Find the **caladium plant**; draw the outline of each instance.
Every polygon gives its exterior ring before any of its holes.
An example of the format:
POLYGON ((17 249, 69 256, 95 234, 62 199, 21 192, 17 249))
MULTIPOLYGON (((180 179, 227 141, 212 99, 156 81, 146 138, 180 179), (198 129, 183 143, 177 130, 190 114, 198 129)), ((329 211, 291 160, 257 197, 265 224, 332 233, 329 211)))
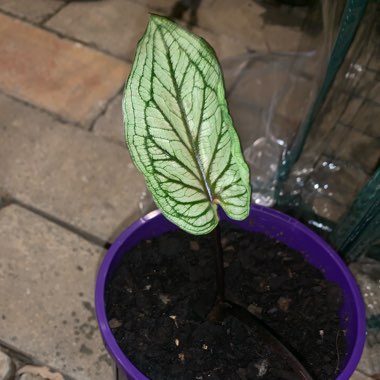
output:
POLYGON ((302 374, 305 379, 312 378, 292 354, 245 309, 224 298, 224 271, 218 213, 216 207, 221 206, 229 217, 236 220, 244 220, 249 214, 251 193, 248 167, 244 160, 238 136, 234 128, 225 97, 223 75, 214 51, 204 40, 163 17, 152 15, 145 33, 138 45, 134 62, 124 91, 123 108, 126 141, 133 161, 143 175, 156 203, 166 217, 187 232, 198 235, 210 233, 214 229, 217 294, 216 301, 209 314, 210 319, 222 320, 225 309, 249 326, 253 323, 261 332, 262 339, 274 345, 276 351, 283 355, 293 368, 302 374))
POLYGON ((123 101, 123 108, 126 140, 132 159, 139 170, 143 173, 148 187, 157 205, 166 217, 185 231, 194 234, 208 234, 218 225, 217 205, 221 206, 231 219, 242 220, 249 216, 250 194, 249 169, 243 157, 238 136, 234 128, 225 97, 224 83, 221 69, 213 49, 201 38, 187 31, 164 17, 152 15, 145 33, 138 45, 134 63, 126 85, 123 101))

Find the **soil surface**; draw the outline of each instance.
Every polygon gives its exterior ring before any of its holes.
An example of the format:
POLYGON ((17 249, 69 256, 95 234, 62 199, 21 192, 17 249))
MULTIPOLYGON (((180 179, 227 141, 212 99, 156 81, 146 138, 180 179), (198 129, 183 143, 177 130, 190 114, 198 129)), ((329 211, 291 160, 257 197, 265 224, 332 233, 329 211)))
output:
MULTIPOLYGON (((181 231, 168 233, 152 240, 142 242, 127 254, 115 273, 106 291, 107 314, 110 326, 119 345, 132 362, 148 377, 154 380, 191 379, 201 380, 280 379, 296 380, 299 376, 295 374, 284 359, 278 356, 270 347, 261 343, 258 333, 230 315, 221 322, 212 322, 206 319, 215 301, 215 281, 213 243, 211 236, 191 236, 181 231)), ((335 379, 345 356, 344 343, 344 334, 339 325, 338 311, 342 301, 341 291, 336 285, 326 281, 321 272, 305 262, 302 256, 284 245, 261 234, 254 234, 222 224, 226 289, 226 298, 243 306, 259 317, 277 333, 312 375, 314 379, 335 379)))

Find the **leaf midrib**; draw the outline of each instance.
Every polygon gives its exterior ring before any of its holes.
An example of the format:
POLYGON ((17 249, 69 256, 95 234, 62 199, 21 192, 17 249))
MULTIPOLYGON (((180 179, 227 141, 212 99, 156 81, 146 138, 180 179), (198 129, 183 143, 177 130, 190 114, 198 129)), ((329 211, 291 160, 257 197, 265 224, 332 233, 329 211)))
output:
POLYGON ((165 54, 168 61, 169 68, 175 92, 175 96, 179 106, 181 114, 181 118, 183 123, 185 127, 186 133, 190 142, 192 149, 191 155, 195 162, 200 176, 204 180, 201 183, 204 190, 208 196, 211 204, 213 200, 213 198, 210 187, 208 186, 206 174, 201 162, 200 161, 197 149, 190 132, 190 128, 188 124, 184 107, 180 94, 180 90, 176 81, 174 71, 169 53, 169 47, 167 44, 161 29, 161 26, 157 26, 157 29, 161 36, 164 45, 166 50, 165 54), (192 152, 196 152, 195 154, 192 152))

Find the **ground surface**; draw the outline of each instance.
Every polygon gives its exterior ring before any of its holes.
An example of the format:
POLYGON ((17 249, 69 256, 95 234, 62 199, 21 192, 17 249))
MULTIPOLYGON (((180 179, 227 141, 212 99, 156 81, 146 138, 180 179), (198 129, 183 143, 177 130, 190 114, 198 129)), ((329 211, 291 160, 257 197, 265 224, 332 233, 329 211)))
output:
MULTIPOLYGON (((181 12, 174 0, 115 0, 81 1, 55 0, 0 0, 0 302, 0 379, 14 379, 14 369, 26 365, 47 366, 63 374, 65 379, 80 380, 112 380, 111 362, 104 349, 98 332, 94 315, 93 291, 96 272, 107 244, 140 213, 140 198, 145 188, 141 177, 137 174, 123 145, 120 105, 122 87, 130 69, 136 43, 144 30, 149 12, 180 16, 184 24, 193 24, 193 30, 207 39, 214 47, 221 59, 235 57, 249 50, 258 52, 293 51, 300 45, 316 46, 315 35, 302 33, 301 28, 305 15, 305 9, 270 5, 264 2, 248 0, 230 1, 203 0, 196 12, 181 12)), ((47 371, 30 371, 17 375, 24 380, 48 378, 47 371)), ((280 112, 278 118, 288 134, 294 130, 294 123, 280 112)), ((238 114, 244 126, 244 108, 238 114)), ((251 114, 247 114, 249 124, 256 120, 251 114)))

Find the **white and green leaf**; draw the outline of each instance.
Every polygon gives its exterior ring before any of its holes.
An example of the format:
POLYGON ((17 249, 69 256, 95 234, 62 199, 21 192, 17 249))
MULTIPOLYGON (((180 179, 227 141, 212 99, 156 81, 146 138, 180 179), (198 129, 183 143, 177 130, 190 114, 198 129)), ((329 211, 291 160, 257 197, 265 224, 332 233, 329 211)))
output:
POLYGON ((126 141, 132 158, 136 166, 144 175, 149 189, 156 203, 166 217, 186 231, 195 234, 205 234, 213 230, 218 223, 217 205, 219 204, 232 219, 241 220, 248 216, 250 199, 249 170, 243 158, 238 137, 229 114, 225 97, 222 73, 214 52, 204 40, 181 28, 166 18, 152 15, 143 38, 139 42, 134 63, 126 85, 123 102, 123 106, 126 141))

